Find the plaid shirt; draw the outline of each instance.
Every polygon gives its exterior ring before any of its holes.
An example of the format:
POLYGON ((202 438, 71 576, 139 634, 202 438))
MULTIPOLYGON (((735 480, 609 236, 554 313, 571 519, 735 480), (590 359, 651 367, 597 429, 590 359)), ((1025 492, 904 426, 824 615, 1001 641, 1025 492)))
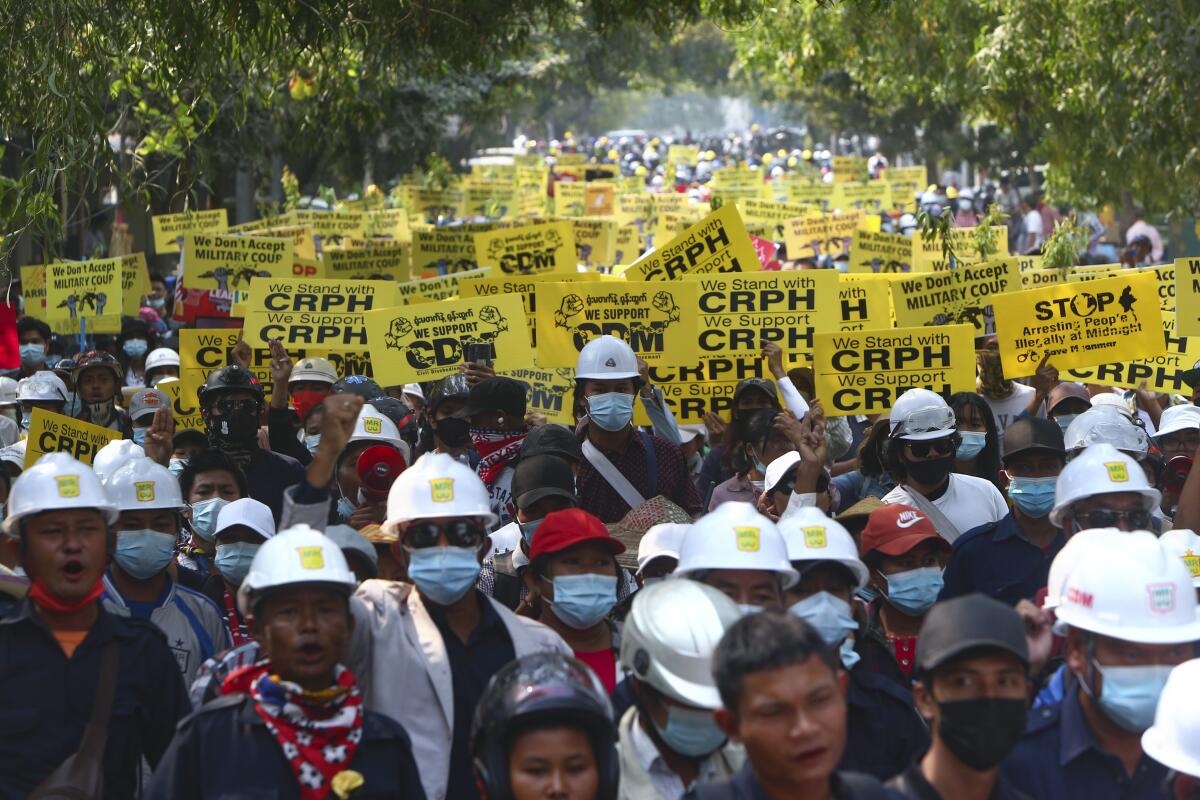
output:
MULTIPOLYGON (((607 458, 646 499, 661 495, 672 501, 694 517, 702 512, 702 501, 688 472, 686 462, 678 446, 657 436, 651 436, 657 463, 657 486, 649 486, 649 472, 643 438, 635 432, 629 439, 623 452, 603 452, 607 458)), ((619 522, 631 508, 586 458, 582 462, 577 478, 577 485, 580 507, 607 523, 619 522)))

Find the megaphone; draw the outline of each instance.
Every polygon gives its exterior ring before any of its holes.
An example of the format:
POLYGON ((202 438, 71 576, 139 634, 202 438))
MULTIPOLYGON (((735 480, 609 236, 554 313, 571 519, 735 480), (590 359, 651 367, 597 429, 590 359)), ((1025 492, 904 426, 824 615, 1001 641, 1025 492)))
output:
POLYGON ((357 459, 356 468, 360 483, 360 504, 381 502, 387 499, 388 493, 393 482, 406 468, 407 464, 402 454, 393 447, 385 445, 377 445, 365 449, 357 459))

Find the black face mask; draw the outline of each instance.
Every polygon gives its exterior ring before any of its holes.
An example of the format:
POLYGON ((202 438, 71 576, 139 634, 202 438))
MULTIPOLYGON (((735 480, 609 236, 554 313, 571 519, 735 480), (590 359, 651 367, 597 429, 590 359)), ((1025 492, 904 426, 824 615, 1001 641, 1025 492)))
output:
POLYGON ((936 486, 941 484, 947 477, 953 469, 955 456, 952 454, 938 459, 914 461, 904 460, 903 465, 906 473, 920 484, 928 486, 936 486))
POLYGON ((434 426, 434 433, 438 440, 448 447, 456 448, 465 446, 470 443, 469 428, 469 421, 462 418, 448 417, 437 421, 434 426))
POLYGON ((986 698, 937 703, 941 714, 937 734, 954 755, 967 766, 976 771, 987 771, 997 766, 1013 748, 1022 734, 1026 723, 1026 702, 1022 699, 1007 699, 986 698))
POLYGON ((220 416, 209 413, 204 416, 210 439, 215 443, 247 446, 256 444, 259 427, 258 406, 252 401, 233 402, 226 400, 219 400, 215 406, 222 412, 220 416))

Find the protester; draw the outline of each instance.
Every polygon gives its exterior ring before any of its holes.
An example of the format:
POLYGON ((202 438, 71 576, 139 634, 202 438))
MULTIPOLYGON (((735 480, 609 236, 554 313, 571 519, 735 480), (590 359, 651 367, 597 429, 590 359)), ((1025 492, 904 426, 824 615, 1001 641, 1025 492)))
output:
POLYGON ((999 485, 1000 452, 1002 439, 993 414, 985 400, 978 394, 963 392, 951 396, 949 404, 955 415, 955 427, 960 441, 955 452, 954 472, 983 479, 1002 489, 999 485))
MULTIPOLYGON (((976 351, 978 395, 990 409, 997 436, 1002 439, 1009 425, 1025 413, 1036 414, 1044 397, 1038 399, 1034 412, 1027 412, 1037 392, 1035 387, 1005 378, 1001 365, 1001 356, 994 337, 989 337, 986 346, 976 351)), ((956 396, 951 398, 951 405, 955 410, 960 432, 967 430, 978 431, 987 429, 974 427, 966 428, 962 425, 964 409, 954 400, 956 396)))
POLYGON ((459 415, 469 396, 470 388, 464 375, 456 374, 448 376, 437 383, 430 394, 423 413, 420 453, 433 452, 447 453, 466 463, 470 460, 468 449, 471 443, 469 435, 469 420, 459 415))
POLYGON ((771 518, 779 522, 788 516, 789 508, 800 504, 799 496, 812 497, 812 505, 807 507, 814 507, 827 514, 834 504, 829 474, 819 457, 804 458, 799 450, 789 450, 770 462, 765 472, 764 491, 759 504, 771 518))
POLYGON ((144 362, 143 385, 149 388, 164 380, 171 378, 179 379, 180 369, 180 357, 176 351, 168 347, 159 347, 149 352, 144 362))
POLYGON ((795 447, 787 435, 787 428, 777 423, 782 413, 769 409, 758 409, 741 415, 731 427, 733 437, 727 439, 725 455, 734 471, 733 476, 713 489, 708 505, 709 512, 714 510, 723 503, 733 501, 755 504, 764 490, 767 466, 795 447))
POLYGON ((156 345, 148 323, 139 318, 125 318, 122 323, 122 327, 117 342, 119 352, 117 358, 124 374, 119 385, 129 387, 142 387, 146 385, 144 375, 146 368, 147 353, 156 345))
POLYGON ((1148 247, 1149 263, 1162 263, 1165 250, 1163 241, 1160 233, 1154 226, 1145 221, 1143 209, 1134 207, 1133 216, 1133 222, 1126 231, 1125 240, 1127 245, 1131 245, 1142 236, 1146 239, 1148 247))
POLYGON ((291 358, 278 340, 270 340, 269 345, 271 374, 274 387, 267 412, 267 422, 270 446, 273 451, 290 456, 305 466, 311 461, 311 451, 316 446, 309 441, 303 427, 314 410, 320 407, 321 402, 330 392, 331 387, 338 379, 337 371, 329 361, 322 357, 306 357, 293 367, 291 358))
POLYGON ((144 447, 148 433, 152 426, 156 411, 161 408, 166 410, 167 414, 172 414, 172 406, 170 398, 163 392, 157 389, 141 389, 133 395, 130 401, 128 411, 132 426, 132 441, 139 446, 144 447))
POLYGON ((649 528, 640 540, 637 552, 637 564, 636 577, 640 588, 660 581, 673 573, 678 564, 680 547, 690 525, 678 523, 659 523, 649 528))
POLYGON ((1170 779, 1173 798, 1194 798, 1200 790, 1200 753, 1195 746, 1199 736, 1200 710, 1197 706, 1195 688, 1200 678, 1200 659, 1194 659, 1174 668, 1168 677, 1158 702, 1154 724, 1142 734, 1142 747, 1146 754, 1172 771, 1170 779))
POLYGON ((49 359, 52 334, 49 326, 44 321, 25 315, 17 323, 17 332, 20 366, 18 372, 10 376, 19 379, 28 378, 45 369, 49 359))
POLYGON ((410 451, 395 424, 369 401, 362 405, 355 420, 353 432, 337 456, 334 480, 337 496, 334 512, 336 518, 357 528, 384 522, 387 485, 374 485, 375 477, 364 480, 364 475, 370 475, 374 470, 364 470, 360 465, 362 458, 375 459, 386 476, 393 478, 407 467, 410 451))
POLYGON ((1064 434, 1071 424, 1078 416, 1091 408, 1090 396, 1086 388, 1081 384, 1069 382, 1061 382, 1051 388, 1045 398, 1046 416, 1057 423, 1064 434))
POLYGON ((107 352, 89 351, 80 354, 76 357, 72 374, 72 381, 81 403, 77 416, 80 420, 118 431, 126 438, 132 438, 132 423, 125 411, 117 407, 117 402, 124 379, 123 371, 115 358, 107 352))
POLYGON ((713 487, 726 481, 735 474, 731 453, 745 438, 739 435, 739 423, 744 430, 744 418, 760 410, 781 410, 775 384, 768 380, 752 378, 740 381, 733 393, 731 418, 725 427, 721 443, 712 447, 703 462, 697 484, 702 496, 707 496, 713 487))
POLYGON ((236 602, 237 592, 249 570, 254 557, 263 543, 275 535, 276 529, 270 510, 266 505, 251 498, 242 498, 229 503, 220 509, 214 531, 215 550, 214 563, 216 571, 205 579, 202 589, 203 593, 224 612, 228 632, 235 646, 242 644, 249 635, 245 617, 236 602))
POLYGON ((246 476, 235 463, 219 450, 204 450, 189 460, 180 472, 178 478, 182 497, 188 506, 188 525, 191 535, 180 552, 179 563, 202 578, 207 577, 215 568, 211 560, 214 554, 217 525, 220 512, 226 505, 247 496, 246 476))
POLYGON ((1153 510, 1161 500, 1160 492, 1150 486, 1137 462, 1109 444, 1102 443, 1089 446, 1063 468, 1057 480, 1054 506, 1049 515, 1049 521, 1069 535, 1084 529, 1115 527, 1125 531, 1146 530, 1151 527, 1153 510))
POLYGON ((512 378, 493 377, 478 382, 471 388, 465 408, 459 413, 470 422, 469 433, 474 450, 481 457, 476 470, 488 489, 493 513, 497 516, 500 526, 512 522, 514 509, 512 503, 513 463, 520 454, 527 427, 525 423, 526 405, 525 386, 512 378))

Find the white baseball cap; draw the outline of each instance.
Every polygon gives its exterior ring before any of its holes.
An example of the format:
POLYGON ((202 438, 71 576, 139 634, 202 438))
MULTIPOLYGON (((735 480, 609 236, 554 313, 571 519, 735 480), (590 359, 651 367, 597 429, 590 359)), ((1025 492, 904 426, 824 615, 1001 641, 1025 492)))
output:
POLYGON ((227 529, 236 525, 247 526, 268 540, 276 534, 275 522, 270 508, 259 501, 249 498, 242 498, 229 503, 220 510, 214 532, 214 539, 219 539, 222 532, 227 529))
POLYGON ((669 557, 678 560, 680 545, 690 525, 677 523, 662 523, 652 526, 647 530, 638 544, 637 553, 637 574, 641 574, 644 567, 652 560, 659 557, 669 557))

